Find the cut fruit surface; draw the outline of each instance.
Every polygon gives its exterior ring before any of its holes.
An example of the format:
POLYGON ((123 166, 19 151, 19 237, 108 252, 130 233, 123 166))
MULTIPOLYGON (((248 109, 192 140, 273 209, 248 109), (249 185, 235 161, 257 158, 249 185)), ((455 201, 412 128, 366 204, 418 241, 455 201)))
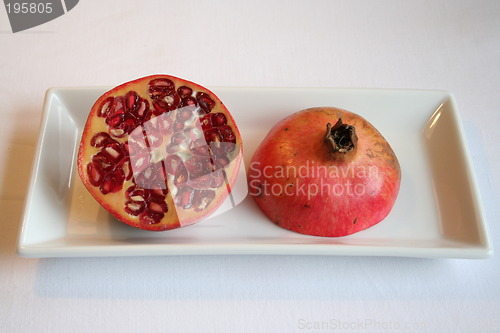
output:
POLYGON ((153 75, 125 83, 103 94, 95 103, 90 112, 82 134, 77 163, 79 175, 87 189, 102 206, 120 221, 135 227, 148 230, 167 230, 193 224, 208 216, 218 208, 227 197, 235 181, 242 159, 242 145, 240 133, 229 111, 215 94, 200 85, 168 75, 153 75))

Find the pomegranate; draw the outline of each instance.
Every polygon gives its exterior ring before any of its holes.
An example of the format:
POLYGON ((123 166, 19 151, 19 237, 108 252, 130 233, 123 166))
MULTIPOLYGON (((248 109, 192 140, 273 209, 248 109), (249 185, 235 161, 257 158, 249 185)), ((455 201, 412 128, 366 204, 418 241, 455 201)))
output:
POLYGON ((320 107, 303 110, 293 114, 282 120, 272 128, 256 151, 249 166, 248 179, 250 193, 264 213, 271 221, 284 228, 303 234, 328 237, 337 237, 352 234, 373 226, 385 218, 392 209, 399 191, 401 173, 399 163, 389 144, 373 125, 357 114, 341 109, 329 107, 320 107))
POLYGON ((93 105, 83 131, 78 156, 78 171, 83 183, 99 204, 119 220, 134 227, 156 231, 172 229, 195 223, 206 217, 222 204, 235 181, 242 157, 242 144, 240 134, 233 118, 228 110, 215 94, 200 85, 173 76, 153 75, 125 83, 105 93, 93 105))

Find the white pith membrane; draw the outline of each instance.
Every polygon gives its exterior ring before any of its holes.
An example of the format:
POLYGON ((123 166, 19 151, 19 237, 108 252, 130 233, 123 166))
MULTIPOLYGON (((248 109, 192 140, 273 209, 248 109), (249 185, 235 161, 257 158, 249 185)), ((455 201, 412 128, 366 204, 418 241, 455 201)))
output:
MULTIPOLYGON (((176 216, 181 227, 193 223, 193 210, 203 217, 204 209, 230 192, 230 185, 226 175, 239 163, 238 157, 242 150, 237 144, 232 122, 229 124, 224 113, 216 111, 215 103, 207 93, 196 92, 184 86, 179 87, 178 94, 171 80, 154 79, 149 83, 149 96, 152 101, 131 90, 117 96, 107 97, 102 103, 96 115, 103 121, 104 129, 100 124, 98 128, 106 131, 95 133, 89 142, 95 152, 86 166, 87 174, 91 184, 101 192, 97 195, 114 196, 122 192, 122 208, 130 217, 145 225, 154 225, 160 223, 165 216, 176 216), (190 95, 184 94, 186 88, 190 95), (171 107, 174 102, 177 108, 171 107), (163 89, 164 82, 167 90, 163 89)), ((112 200, 119 202, 119 197, 112 200)))

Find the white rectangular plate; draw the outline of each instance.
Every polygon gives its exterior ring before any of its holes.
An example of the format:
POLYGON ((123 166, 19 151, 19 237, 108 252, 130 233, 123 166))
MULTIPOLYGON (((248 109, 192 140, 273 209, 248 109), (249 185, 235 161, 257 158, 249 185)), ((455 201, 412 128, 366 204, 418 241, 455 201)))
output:
POLYGON ((349 236, 338 238, 325 238, 302 235, 282 229, 269 221, 259 210, 250 196, 239 205, 225 213, 188 227, 164 232, 153 232, 136 229, 115 220, 87 193, 76 172, 76 154, 82 129, 91 106, 107 88, 52 88, 47 92, 43 113, 43 119, 18 242, 18 254, 27 257, 127 256, 145 255, 216 254, 257 254, 394 256, 444 258, 486 258, 492 254, 476 183, 466 145, 458 111, 453 96, 447 91, 303 88, 212 88, 233 114, 243 135, 246 167, 254 151, 272 125, 291 113, 313 106, 333 106, 343 108, 360 114, 378 128, 392 146, 398 157, 402 168, 402 180, 400 192, 394 208, 387 218, 376 226, 349 236))

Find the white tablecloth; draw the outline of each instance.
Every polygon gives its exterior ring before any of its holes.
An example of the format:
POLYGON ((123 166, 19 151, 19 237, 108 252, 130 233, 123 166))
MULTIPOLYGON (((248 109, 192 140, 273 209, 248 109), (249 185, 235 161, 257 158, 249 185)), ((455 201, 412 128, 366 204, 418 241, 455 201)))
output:
POLYGON ((486 260, 424 259, 377 257, 297 256, 186 256, 41 259, 27 259, 16 256, 16 240, 41 118, 41 108, 46 89, 55 86, 112 86, 147 74, 168 73, 210 86, 357 87, 435 89, 450 90, 457 99, 473 160, 493 246, 500 240, 499 177, 500 105, 500 2, 476 0, 368 1, 289 0, 219 1, 110 1, 86 0, 61 17, 35 28, 12 34, 4 8, 0 8, 0 187, 1 191, 0 272, 0 332, 279 332, 360 331, 457 332, 500 331, 500 264, 498 254, 486 260))

